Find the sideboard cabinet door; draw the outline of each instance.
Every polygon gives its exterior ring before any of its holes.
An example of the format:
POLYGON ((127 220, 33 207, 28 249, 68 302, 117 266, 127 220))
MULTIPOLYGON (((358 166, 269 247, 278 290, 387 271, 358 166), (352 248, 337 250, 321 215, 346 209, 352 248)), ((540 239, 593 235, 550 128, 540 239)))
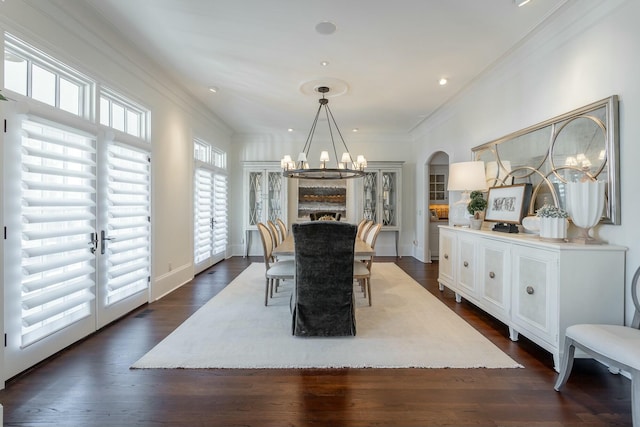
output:
POLYGON ((557 266, 559 255, 554 252, 531 248, 524 250, 516 246, 513 251, 513 269, 514 273, 513 282, 514 289, 513 300, 513 318, 514 326, 521 332, 528 336, 534 335, 548 343, 553 347, 557 346, 558 317, 554 305, 558 297, 557 266))

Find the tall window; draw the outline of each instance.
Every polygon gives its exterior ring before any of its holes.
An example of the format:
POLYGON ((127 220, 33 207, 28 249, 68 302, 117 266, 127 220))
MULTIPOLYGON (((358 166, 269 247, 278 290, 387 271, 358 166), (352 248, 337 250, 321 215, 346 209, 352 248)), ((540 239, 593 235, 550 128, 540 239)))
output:
POLYGON ((203 140, 195 139, 194 144, 194 157, 196 166, 194 180, 194 261, 196 265, 196 273, 218 261, 224 259, 228 242, 228 225, 227 221, 228 211, 227 193, 228 189, 226 170, 226 153, 215 148, 203 140))
POLYGON ((149 111, 113 91, 104 90, 99 97, 101 109, 92 95, 98 84, 73 69, 9 34, 5 34, 4 73, 7 94, 23 101, 26 107, 24 114, 8 116, 4 144, 4 211, 5 229, 3 270, 5 329, 5 375, 12 376, 147 302, 150 279, 150 246, 151 234, 150 211, 150 144, 146 141, 149 111), (102 124, 117 130, 108 137, 98 131, 102 124), (91 111, 100 111, 99 117, 92 116, 91 111))

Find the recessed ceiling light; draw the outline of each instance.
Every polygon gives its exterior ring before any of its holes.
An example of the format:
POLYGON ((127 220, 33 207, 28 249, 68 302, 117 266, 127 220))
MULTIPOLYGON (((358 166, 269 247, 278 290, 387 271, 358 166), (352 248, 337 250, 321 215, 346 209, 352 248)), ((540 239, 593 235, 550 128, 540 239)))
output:
POLYGON ((521 7, 530 2, 530 0, 514 0, 514 3, 519 7, 521 7))
POLYGON ((359 128, 353 128, 352 131, 354 132, 358 132, 359 130, 359 128))
POLYGON ((323 61, 322 60, 321 65, 326 67, 327 65, 328 67, 329 63, 328 61, 323 61))
POLYGON ((292 128, 288 128, 288 132, 292 132, 295 130, 292 128))
POLYGON ((315 29, 319 34, 328 35, 332 34, 336 31, 336 27, 337 28, 335 24, 329 21, 322 21, 315 26, 315 29))
POLYGON ((440 78, 438 82, 439 82, 440 85, 446 85, 448 83, 448 79, 443 77, 444 78, 440 78))
POLYGON ((208 90, 213 93, 217 93, 218 89, 218 88, 214 86, 210 86, 208 90))

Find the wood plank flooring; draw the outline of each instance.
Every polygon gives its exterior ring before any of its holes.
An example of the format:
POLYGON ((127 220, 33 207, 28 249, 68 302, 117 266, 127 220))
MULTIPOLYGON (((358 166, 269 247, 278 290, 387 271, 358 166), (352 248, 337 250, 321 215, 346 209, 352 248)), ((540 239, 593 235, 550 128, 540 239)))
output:
POLYGON ((567 386, 561 394, 552 389, 556 377, 550 354, 523 338, 516 342, 509 341, 507 327, 465 302, 457 304, 451 291, 440 292, 436 283, 438 263, 424 264, 410 257, 379 259, 383 261, 394 261, 423 286, 522 365, 526 369, 363 369, 301 370, 130 370, 129 366, 161 340, 238 275, 251 262, 261 262, 260 258, 235 257, 218 264, 196 277, 193 281, 157 302, 143 307, 8 382, 0 394, 5 426, 119 426, 492 426, 631 426, 630 381, 621 375, 613 375, 593 360, 577 360, 567 386))

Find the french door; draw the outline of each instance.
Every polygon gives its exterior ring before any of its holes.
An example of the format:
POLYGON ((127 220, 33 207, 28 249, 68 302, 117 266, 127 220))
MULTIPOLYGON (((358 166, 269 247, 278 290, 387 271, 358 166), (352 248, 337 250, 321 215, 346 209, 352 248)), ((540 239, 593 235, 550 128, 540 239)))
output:
POLYGON ((227 195, 228 187, 226 175, 215 171, 203 165, 198 165, 195 172, 194 187, 194 261, 196 274, 225 258, 228 239, 227 213, 228 209, 227 195))
POLYGON ((65 120, 65 126, 36 116, 16 115, 9 120, 4 149, 5 187, 5 222, 4 299, 6 342, 5 355, 5 380, 82 338, 148 300, 150 254, 150 207, 149 152, 122 142, 96 137, 96 130, 82 121, 65 120))

